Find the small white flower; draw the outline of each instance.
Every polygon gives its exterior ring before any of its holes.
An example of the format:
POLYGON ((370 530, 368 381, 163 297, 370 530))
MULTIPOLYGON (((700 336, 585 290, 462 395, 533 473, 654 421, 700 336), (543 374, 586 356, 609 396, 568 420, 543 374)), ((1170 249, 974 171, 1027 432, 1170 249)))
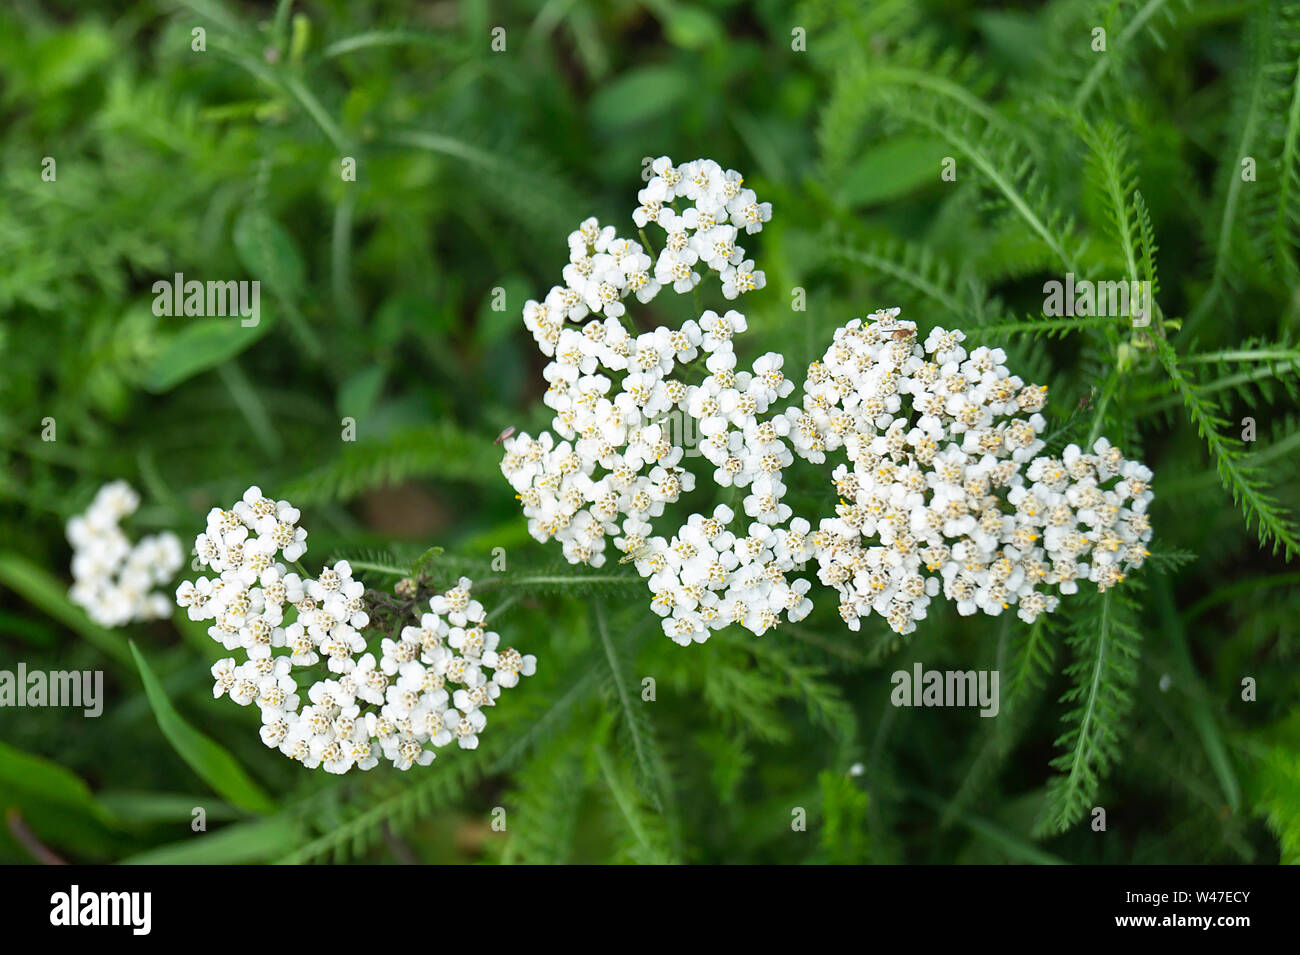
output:
MULTIPOLYGON (((74 581, 69 591, 70 600, 85 609, 90 618, 103 626, 112 627, 165 617, 172 611, 170 602, 151 587, 170 583, 184 560, 179 539, 172 533, 145 536, 133 545, 119 527, 120 522, 134 512, 139 504, 139 495, 124 481, 115 481, 101 487, 86 512, 69 519, 65 532, 73 550, 71 569, 74 581)), ((207 593, 190 588, 177 594, 192 619, 202 619, 195 607, 207 601, 207 593)))

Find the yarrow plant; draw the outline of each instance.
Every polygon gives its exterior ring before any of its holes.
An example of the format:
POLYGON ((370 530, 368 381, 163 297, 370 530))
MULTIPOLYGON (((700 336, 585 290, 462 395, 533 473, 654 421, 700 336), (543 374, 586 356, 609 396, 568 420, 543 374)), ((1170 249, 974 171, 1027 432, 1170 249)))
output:
POLYGON ((797 25, 768 5, 700 4, 703 16, 589 16, 612 5, 492 4, 511 51, 486 61, 478 5, 441 4, 438 33, 415 0, 280 5, 274 18, 237 3, 137 4, 129 22, 4 5, 4 30, 24 52, 0 59, 11 149, 0 216, 4 255, 0 453, 1 704, 20 658, 28 675, 104 671, 104 719, 85 721, 86 706, 27 706, 0 736, 0 798, 8 814, 0 861, 114 861, 245 862, 830 863, 1096 861, 1096 807, 1125 816, 1104 841, 1106 861, 1247 864, 1299 861, 1300 586, 1300 3, 1163 3, 1066 0, 991 28, 979 4, 800 2, 797 25), (223 576, 191 553, 212 503, 229 510, 251 483, 301 509, 302 553, 273 559, 304 588, 334 572, 364 607, 363 650, 317 639, 287 599, 269 659, 287 658, 300 718, 317 682, 352 680, 367 653, 390 682, 379 704, 355 698, 359 716, 383 711, 410 647, 385 655, 465 573, 487 630, 537 658, 533 677, 481 669, 503 688, 472 751, 447 742, 430 766, 344 773, 309 768, 260 741, 260 705, 213 698, 212 662, 256 659, 238 639, 229 651, 174 604, 178 584, 223 576), (117 524, 128 540, 173 530, 183 553, 163 621, 106 611, 122 571, 71 574, 67 524, 118 477, 135 485, 141 504, 117 524), (996 720, 925 704, 936 674, 999 674, 996 720), (251 331, 230 318, 244 279, 259 280, 280 311, 251 331), (208 813, 209 838, 195 837, 174 794, 198 790, 240 811, 208 813), (741 402, 782 356, 776 395, 744 418, 741 402), (468 57, 491 67, 495 84, 427 82, 461 72, 468 57), (782 838, 793 806, 811 814, 807 838, 782 838), (158 278, 189 305, 156 316, 158 278), (679 343, 668 370, 640 366, 679 343), (1082 40, 1103 26, 1110 55, 1082 40))
POLYGON ((262 718, 261 741, 306 766, 338 774, 372 768, 383 758, 402 770, 432 762, 436 750, 455 740, 461 748, 474 749, 487 722, 484 710, 494 705, 501 692, 535 671, 536 658, 499 645, 499 635, 486 629, 485 608, 471 596, 472 581, 462 576, 455 587, 428 600, 428 610, 401 627, 398 639, 382 638, 376 654, 366 637, 375 609, 408 612, 419 599, 412 581, 402 591, 413 599, 397 605, 354 578, 349 562, 340 560, 311 579, 296 561, 306 552, 307 531, 298 526, 299 511, 286 501, 273 501, 254 486, 231 509, 213 508, 195 544, 199 562, 218 575, 181 583, 175 600, 195 621, 212 621, 207 633, 229 651, 242 651, 246 659, 224 658, 212 666, 215 698, 225 695, 241 706, 257 704, 262 718), (304 706, 295 669, 314 668, 304 706))
POLYGON ((667 284, 680 294, 697 288, 700 262, 719 273, 728 300, 765 284, 735 241, 740 228, 757 233, 772 214, 736 174, 707 159, 676 166, 661 156, 632 216, 639 227, 654 222, 667 232, 667 243, 650 273, 652 249, 621 238, 591 218, 570 236, 571 263, 544 301, 525 304, 523 321, 550 362, 544 371, 553 432, 508 437, 501 469, 516 491, 535 539, 559 541, 568 562, 602 566, 608 538, 647 581, 666 634, 680 644, 705 641, 711 632, 738 622, 756 634, 810 612, 809 580, 787 576, 815 557, 820 581, 840 591, 840 614, 852 630, 874 610, 898 633, 910 633, 939 593, 956 603, 960 614, 1015 612, 1028 622, 1051 610, 1085 578, 1104 591, 1147 557, 1151 472, 1100 438, 1088 454, 1072 444, 1059 459, 1041 455, 1046 391, 1009 373, 1002 349, 964 349, 962 331, 936 328, 920 343, 915 326, 891 309, 841 327, 825 357, 809 367, 801 408, 774 409, 794 388, 774 351, 738 372, 734 341, 748 326, 743 313, 707 311, 678 327, 631 332, 622 324, 628 294, 648 303, 667 284), (746 489, 742 507, 749 524, 732 530, 737 514, 727 503, 689 517, 671 536, 655 535, 652 522, 696 483, 681 466, 685 451, 669 427, 671 414, 693 418, 718 487, 746 489), (784 471, 796 454, 816 464, 841 448, 848 460, 831 475, 841 503, 816 531, 785 503, 784 471), (701 354, 708 374, 696 385, 682 379, 701 354))
POLYGON ((135 512, 139 505, 139 496, 127 482, 118 480, 102 486, 86 512, 69 520, 65 534, 74 551, 70 567, 75 582, 69 592, 70 599, 85 610, 92 620, 104 626, 115 627, 133 622, 164 618, 171 614, 171 603, 166 594, 152 589, 171 582, 181 567, 183 556, 179 538, 170 532, 149 535, 132 544, 120 527, 121 521, 135 512))

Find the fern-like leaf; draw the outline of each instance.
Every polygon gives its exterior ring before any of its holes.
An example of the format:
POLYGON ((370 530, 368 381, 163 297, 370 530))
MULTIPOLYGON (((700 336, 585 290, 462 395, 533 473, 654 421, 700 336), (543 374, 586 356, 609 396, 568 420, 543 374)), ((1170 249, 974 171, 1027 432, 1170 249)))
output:
POLYGON ((1220 415, 1214 402, 1197 389, 1181 367, 1179 358, 1172 345, 1162 339, 1156 339, 1156 351, 1159 358, 1198 431, 1206 443, 1223 485, 1232 496, 1234 504, 1242 509, 1248 527, 1253 525, 1262 545, 1271 545, 1273 552, 1282 551, 1288 560, 1300 550, 1300 544, 1294 519, 1267 490, 1256 466, 1252 465, 1242 450, 1241 442, 1224 433, 1227 423, 1220 415))
POLYGON ((284 491, 294 500, 306 504, 346 500, 360 493, 418 477, 469 480, 486 484, 499 476, 498 458, 490 442, 473 437, 447 420, 434 424, 406 429, 373 441, 345 442, 337 457, 304 476, 284 491))
POLYGON ((1068 728, 1055 742, 1062 752, 1051 764, 1060 772, 1049 783, 1046 804, 1035 828, 1039 834, 1064 832, 1082 818, 1094 804, 1101 783, 1119 757, 1120 735, 1133 702, 1141 635, 1136 626, 1137 604, 1129 593, 1113 587, 1104 593, 1086 599, 1067 639, 1075 660, 1065 669, 1073 684, 1061 699, 1071 707, 1063 718, 1068 728))

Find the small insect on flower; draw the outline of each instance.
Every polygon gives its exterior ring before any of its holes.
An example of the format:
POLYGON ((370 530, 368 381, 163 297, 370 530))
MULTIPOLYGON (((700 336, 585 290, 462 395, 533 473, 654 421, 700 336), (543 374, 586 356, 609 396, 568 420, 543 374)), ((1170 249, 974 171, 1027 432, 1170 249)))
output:
POLYGON ((516 430, 515 426, 509 426, 500 433, 494 441, 494 445, 499 445, 515 434, 516 430))
POLYGON ((620 565, 630 563, 641 559, 648 556, 652 553, 652 549, 648 542, 642 542, 618 561, 620 565))

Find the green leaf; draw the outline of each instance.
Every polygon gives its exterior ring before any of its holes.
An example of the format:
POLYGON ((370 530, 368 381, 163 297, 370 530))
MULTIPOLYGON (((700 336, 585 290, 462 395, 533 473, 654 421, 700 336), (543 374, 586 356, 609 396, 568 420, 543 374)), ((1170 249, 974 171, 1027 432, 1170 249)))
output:
POLYGON ((482 777, 485 765, 490 765, 491 742, 479 747, 479 761, 461 760, 421 775, 408 777, 409 783, 399 787, 390 795, 366 802, 363 810, 353 817, 329 827, 318 836, 305 844, 300 841, 289 847, 287 853, 275 859, 276 864, 295 865, 318 861, 341 863, 361 855, 388 833, 399 833, 421 816, 446 807, 482 777))
POLYGON ((233 239, 237 256, 247 271, 267 286, 267 291, 282 299, 293 302, 299 298, 305 285, 305 268, 302 256, 292 236, 261 208, 248 208, 241 213, 234 224, 233 239))
POLYGON ((136 646, 132 641, 131 648, 145 687, 146 693, 160 728, 177 752, 193 770, 230 803, 253 812, 264 813, 275 809, 274 801, 248 775, 238 762, 225 748, 194 728, 176 711, 157 678, 136 646))
MULTIPOLYGON (((24 752, 0 741, 0 791, 17 791, 44 804, 58 806, 61 810, 74 812, 92 818, 99 823, 110 825, 115 821, 112 813, 97 800, 87 785, 76 775, 53 761, 24 752)), ((20 805, 26 800, 19 799, 20 805)))
POLYGON ((867 152, 843 177, 839 191, 839 200, 846 205, 869 205, 900 197, 912 191, 922 184, 939 182, 944 149, 940 140, 930 136, 906 136, 889 139, 867 152))
POLYGON ((1277 838, 1282 864, 1300 865, 1300 709, 1292 709, 1290 714, 1277 723, 1243 736, 1238 742, 1244 752, 1248 753, 1251 770, 1246 778, 1251 803, 1256 813, 1264 816, 1277 838))
MULTIPOLYGON (((114 857, 120 826, 112 812, 95 798, 88 787, 77 775, 52 761, 0 743, 0 815, 10 825, 19 820, 41 845, 59 847, 74 853, 79 861, 103 861, 114 857)), ((9 833, 0 828, 0 846, 10 845, 9 833)), ((29 855, 34 849, 25 843, 23 847, 29 855)))
POLYGON ((409 428, 372 440, 361 434, 361 440, 346 444, 332 460, 290 484, 283 492, 296 502, 309 504, 333 500, 346 500, 362 492, 417 477, 466 480, 487 483, 499 479, 499 450, 488 440, 463 431, 451 421, 444 419, 425 426, 409 428))
POLYGON ((622 723, 640 773, 638 783, 651 805, 668 819, 668 810, 673 799, 668 771, 642 700, 635 699, 633 688, 636 677, 631 668, 630 660, 626 660, 610 635, 606 620, 599 603, 593 605, 597 631, 606 654, 615 698, 622 715, 622 723))
POLYGON ((203 807, 208 821, 229 821, 240 817, 243 813, 226 803, 213 800, 210 796, 193 794, 189 795, 143 791, 118 790, 100 792, 99 802, 124 823, 141 824, 185 822, 188 826, 193 817, 193 809, 203 807))
POLYGON ((1071 706, 1062 719, 1067 728, 1054 742, 1061 752, 1050 764, 1060 772, 1049 781, 1047 798, 1035 827, 1036 835, 1062 834, 1084 817, 1094 803, 1102 783, 1121 756, 1121 740, 1133 703, 1133 689, 1137 679, 1137 660, 1140 654, 1141 634, 1136 625, 1137 604, 1129 592, 1139 584, 1133 579, 1124 590, 1114 587, 1098 594, 1079 595, 1075 600, 1078 609, 1068 641, 1076 659, 1065 669, 1072 685, 1060 699, 1071 706))
POLYGON ((34 647, 49 649, 57 644, 57 638, 52 628, 44 622, 7 611, 0 610, 0 631, 9 637, 23 641, 34 647))
POLYGON ((417 559, 414 563, 412 571, 412 576, 418 576, 423 573, 426 567, 436 558, 444 553, 444 549, 440 546, 435 546, 426 549, 417 559))
POLYGON ((337 393, 337 410, 341 417, 361 418, 369 414, 383 390, 387 371, 383 364, 373 364, 358 370, 342 382, 337 393))
POLYGON ((1177 680, 1190 712, 1190 722, 1205 748, 1206 756, 1220 783, 1227 806, 1234 812, 1239 810, 1241 803, 1241 791, 1216 715, 1193 664, 1186 632, 1178 615, 1168 578, 1156 574, 1153 590, 1156 606, 1163 624, 1162 628, 1171 648, 1174 663, 1180 672, 1177 680))
POLYGON ((168 337, 145 367, 140 382, 148 390, 155 393, 167 392, 185 380, 224 362, 248 348, 264 336, 274 323, 269 317, 265 308, 261 308, 257 325, 244 326, 238 317, 195 319, 175 334, 168 337))
POLYGON ((111 32, 97 24, 78 25, 59 32, 51 32, 35 48, 36 57, 29 76, 24 78, 39 97, 52 96, 77 84, 103 63, 111 61, 115 55, 117 45, 111 32))
POLYGON ((859 864, 869 861, 869 839, 867 825, 868 796, 847 774, 826 770, 818 776, 822 802, 822 823, 820 833, 821 848, 833 864, 859 864))
POLYGON ((608 128, 620 128, 654 118, 668 111, 689 93, 691 83, 688 75, 672 66, 650 66, 629 71, 602 88, 592 99, 591 114, 594 124, 608 128))
POLYGON ((1039 46, 1040 28, 1033 14, 1019 11, 995 11, 989 10, 975 14, 974 21, 991 50, 995 51, 1001 58, 1022 68, 1027 68, 1043 53, 1039 46))
POLYGON ((697 50, 716 44, 725 38, 725 32, 717 18, 709 12, 693 7, 673 7, 665 25, 665 32, 668 38, 674 45, 684 49, 697 50))
POLYGON ((41 567, 18 555, 10 553, 0 553, 0 582, 49 615, 72 629, 105 654, 128 667, 131 659, 126 640, 122 636, 91 621, 82 609, 71 602, 65 586, 41 567))
POLYGON ((244 864, 269 861, 294 849, 303 838, 298 826, 290 819, 277 817, 232 825, 212 833, 196 833, 191 838, 165 845, 122 860, 122 864, 139 865, 244 864))

